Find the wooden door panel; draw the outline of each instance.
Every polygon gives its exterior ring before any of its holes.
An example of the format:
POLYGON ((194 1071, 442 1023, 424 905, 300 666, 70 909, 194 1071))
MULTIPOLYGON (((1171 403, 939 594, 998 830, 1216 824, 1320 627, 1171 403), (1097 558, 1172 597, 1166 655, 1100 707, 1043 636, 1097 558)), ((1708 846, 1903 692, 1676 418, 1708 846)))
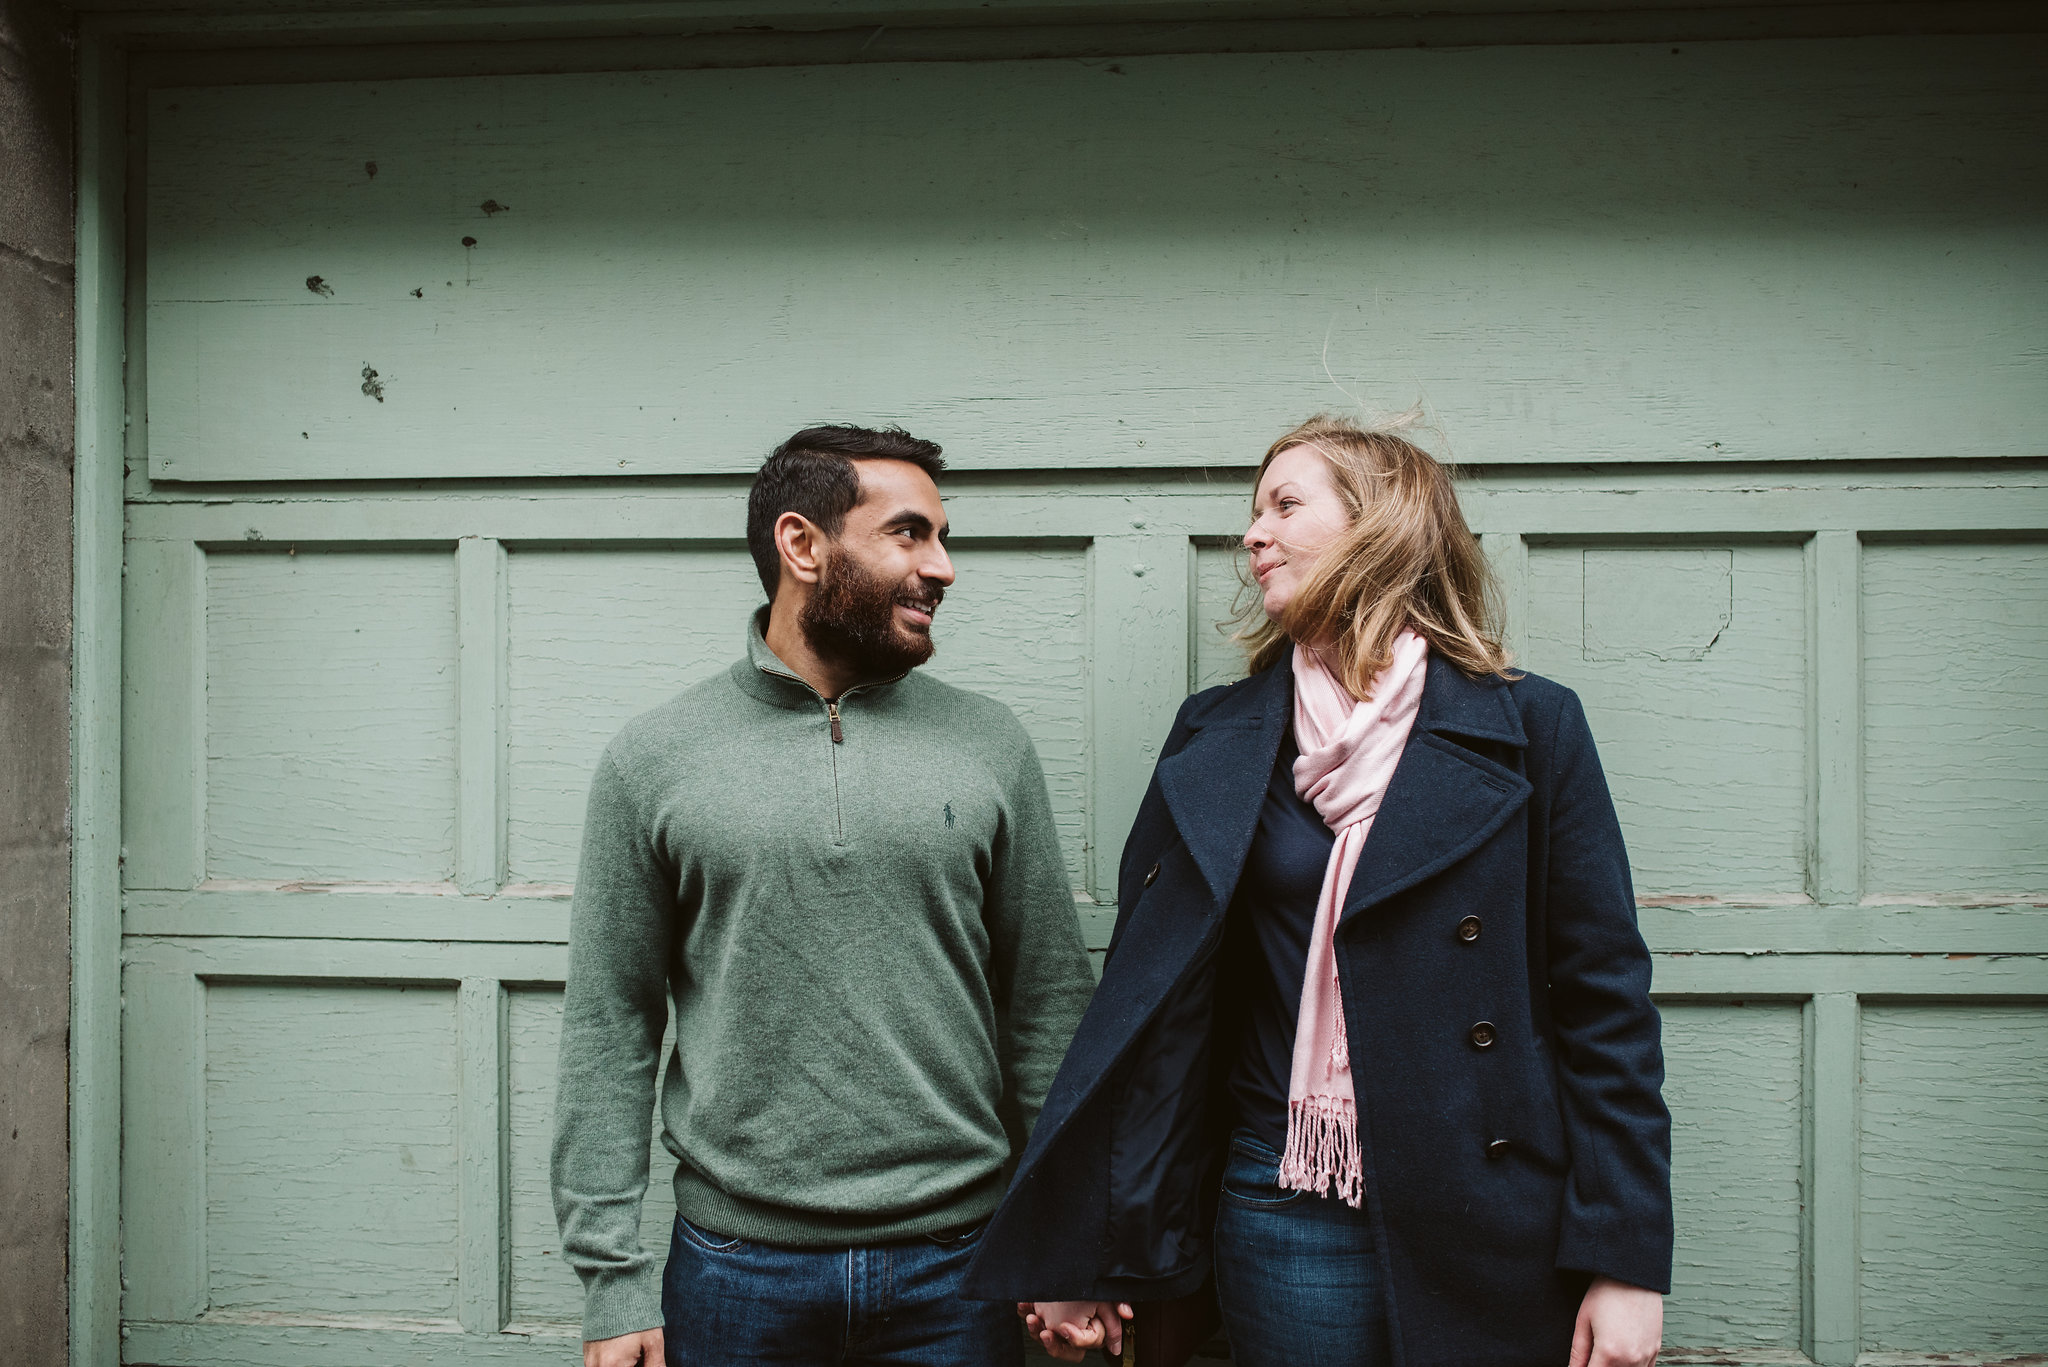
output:
POLYGON ((1797 1001, 1671 1002, 1662 1005, 1667 1072, 1666 1098, 1673 1114, 1673 1177, 1677 1239, 1673 1290, 1667 1310, 1666 1339, 1671 1344, 1721 1348, 1739 1358, 1758 1351, 1797 1351, 1802 1339, 1801 1273, 1804 1243, 1802 1160, 1806 1109, 1802 1012, 1797 1001))
POLYGON ((2048 1119, 2048 1014, 2042 1004, 1884 1003, 1864 1008, 1860 1044, 1863 1097, 1859 1140, 1862 1190, 1861 1277, 1864 1348, 1873 1352, 1924 1350, 1930 1344, 1993 1356, 2035 1352, 2048 1340, 2048 1158, 2041 1141, 2048 1119))
POLYGON ((207 1316, 227 1320, 409 1321, 455 1327, 459 1227, 458 1076, 455 993, 451 988, 375 984, 217 983, 206 988, 204 1047, 207 1316))
POLYGON ((1580 691, 1623 822, 1638 895, 1804 898, 1808 867, 1806 570, 1799 545, 1583 546, 1545 543, 1532 546, 1528 558, 1527 666, 1580 691))
POLYGON ((1309 406, 1347 402, 1323 374, 1381 404, 1428 396, 1457 422, 1464 461, 1709 460, 2011 454, 2048 418, 2038 345, 2044 298, 2031 190, 2044 170, 2032 91, 2042 47, 2031 38, 1879 44, 1819 65, 1799 44, 1597 45, 1131 58, 1118 62, 927 63, 210 86, 188 82, 150 96, 147 188, 150 470, 158 478, 215 480, 732 472, 818 413, 876 412, 949 433, 961 468, 1198 467, 1241 461, 1309 406))
POLYGON ((2038 541, 1902 544, 1880 541, 1864 550, 1862 584, 1865 737, 1864 878, 1870 892, 1886 895, 2048 893, 2048 670, 2048 546, 2038 541))
POLYGON ((256 553, 211 553, 206 563, 205 684, 206 710, 206 875, 215 880, 437 883, 454 875, 457 696, 454 560, 446 551, 279 549, 256 553))

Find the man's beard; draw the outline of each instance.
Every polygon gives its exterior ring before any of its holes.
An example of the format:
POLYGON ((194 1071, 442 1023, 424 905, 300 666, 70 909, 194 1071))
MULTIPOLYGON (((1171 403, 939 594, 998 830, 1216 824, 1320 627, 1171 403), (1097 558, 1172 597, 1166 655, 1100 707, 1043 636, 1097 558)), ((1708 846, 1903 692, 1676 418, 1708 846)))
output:
POLYGON ((929 633, 901 626, 893 614, 897 603, 913 603, 928 610, 935 609, 943 596, 943 586, 923 580, 915 590, 877 575, 844 551, 835 550, 825 559, 817 588, 801 611, 799 623, 809 644, 819 655, 847 664, 864 680, 896 677, 926 662, 936 651, 929 633))

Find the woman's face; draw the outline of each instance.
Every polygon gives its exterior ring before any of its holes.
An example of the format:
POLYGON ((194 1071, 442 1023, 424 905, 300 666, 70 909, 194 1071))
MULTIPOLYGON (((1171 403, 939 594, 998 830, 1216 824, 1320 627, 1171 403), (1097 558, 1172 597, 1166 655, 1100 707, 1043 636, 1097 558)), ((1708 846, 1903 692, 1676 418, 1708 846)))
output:
POLYGON ((1263 608, 1269 619, 1278 620, 1313 567, 1323 548, 1348 525, 1349 515, 1323 457, 1309 446, 1294 446, 1280 452, 1266 466, 1256 492, 1251 526, 1243 538, 1254 576, 1263 591, 1263 608))

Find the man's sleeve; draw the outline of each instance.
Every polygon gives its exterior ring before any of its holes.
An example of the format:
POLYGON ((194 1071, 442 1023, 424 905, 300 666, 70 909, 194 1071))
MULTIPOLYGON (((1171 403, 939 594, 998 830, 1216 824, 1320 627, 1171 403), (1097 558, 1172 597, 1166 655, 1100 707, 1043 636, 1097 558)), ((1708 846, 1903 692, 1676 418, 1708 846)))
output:
POLYGON ((585 1288, 584 1340, 605 1339, 662 1325, 659 1262, 640 1244, 641 1209, 649 1174, 650 1132, 660 1048, 667 1017, 666 981, 674 891, 625 782, 608 754, 599 766, 591 788, 572 912, 568 968, 559 1057, 551 1184, 564 1258, 579 1273, 585 1288))
POLYGON ((1020 755, 1006 794, 1006 816, 986 885, 984 915, 990 933, 1005 1090, 1027 1138, 1093 991, 1094 983, 1038 757, 1028 738, 1019 735, 1020 755))

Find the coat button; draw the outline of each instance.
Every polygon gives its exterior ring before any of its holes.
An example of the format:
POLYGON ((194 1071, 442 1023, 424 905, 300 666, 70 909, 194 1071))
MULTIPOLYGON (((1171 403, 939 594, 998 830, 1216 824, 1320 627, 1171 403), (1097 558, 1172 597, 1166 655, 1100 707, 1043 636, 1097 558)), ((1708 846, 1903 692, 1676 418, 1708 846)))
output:
POLYGON ((1504 1139, 1497 1139, 1487 1144, 1485 1151, 1487 1158, 1497 1160, 1505 1156, 1508 1151, 1512 1146, 1511 1141, 1504 1139))
POLYGON ((1160 864, 1155 862, 1144 876, 1142 883, 1143 888, 1151 886, 1160 873, 1160 864))
POLYGON ((1491 1046, 1496 1040, 1496 1027, 1490 1022, 1482 1021, 1472 1025, 1468 1036, 1475 1046, 1483 1049, 1491 1046))
POLYGON ((1481 929, 1481 920, 1475 915, 1468 915, 1458 923, 1456 933, 1459 940, 1468 943, 1475 941, 1479 937, 1481 929))

